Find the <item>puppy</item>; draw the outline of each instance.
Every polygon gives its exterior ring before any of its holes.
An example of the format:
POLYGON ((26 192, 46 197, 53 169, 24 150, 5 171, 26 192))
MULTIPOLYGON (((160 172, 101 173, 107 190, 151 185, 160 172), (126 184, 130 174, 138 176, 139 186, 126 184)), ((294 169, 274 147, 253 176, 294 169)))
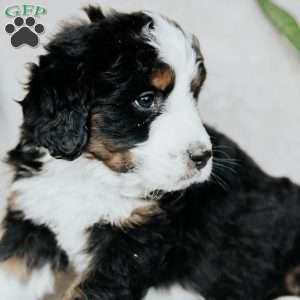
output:
POLYGON ((91 22, 66 27, 46 46, 47 54, 40 57, 38 65, 32 65, 27 95, 21 103, 24 117, 19 144, 8 154, 8 162, 14 169, 15 174, 7 201, 7 210, 1 228, 0 257, 0 289, 2 298, 8 300, 38 300, 55 291, 63 275, 72 269, 74 276, 73 283, 64 291, 63 300, 79 300, 142 299, 151 287, 155 288, 148 295, 167 289, 181 289, 184 298, 192 299, 204 297, 208 300, 263 300, 286 294, 296 294, 299 289, 293 289, 288 280, 299 265, 300 188, 284 178, 273 178, 267 175, 242 151, 226 137, 202 123, 197 108, 197 99, 206 75, 203 59, 196 37, 186 32, 176 23, 155 13, 145 12, 126 14, 114 12, 105 16, 99 8, 89 6, 86 10, 91 22))

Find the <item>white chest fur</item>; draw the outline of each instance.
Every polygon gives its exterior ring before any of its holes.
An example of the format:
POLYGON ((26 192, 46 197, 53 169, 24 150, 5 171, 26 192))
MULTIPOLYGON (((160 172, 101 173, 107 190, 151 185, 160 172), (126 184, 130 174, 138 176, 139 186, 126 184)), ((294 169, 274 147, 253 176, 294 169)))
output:
POLYGON ((22 210, 26 216, 39 224, 45 224, 51 228, 56 235, 59 244, 68 254, 70 258, 74 263, 76 268, 80 271, 85 268, 88 261, 82 250, 86 247, 87 237, 86 230, 95 223, 100 221, 104 221, 116 224, 122 220, 130 216, 131 212, 136 208, 146 204, 139 198, 142 194, 139 183, 134 180, 132 174, 118 174, 110 170, 99 161, 91 160, 82 157, 72 162, 54 159, 50 158, 45 164, 40 174, 36 176, 16 181, 12 186, 12 190, 16 196, 14 205, 18 209, 22 210))

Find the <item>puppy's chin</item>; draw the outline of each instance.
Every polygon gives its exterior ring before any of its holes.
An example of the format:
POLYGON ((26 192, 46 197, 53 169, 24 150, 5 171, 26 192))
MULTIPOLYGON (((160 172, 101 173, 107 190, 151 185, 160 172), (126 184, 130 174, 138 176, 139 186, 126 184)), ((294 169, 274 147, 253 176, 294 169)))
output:
POLYGON ((211 159, 206 166, 201 170, 200 171, 196 171, 193 175, 189 176, 187 176, 178 181, 173 187, 170 187, 168 191, 176 191, 180 190, 185 189, 194 184, 201 183, 205 182, 205 181, 209 180, 212 170, 212 164, 211 159))
POLYGON ((187 172, 184 176, 182 176, 177 180, 175 180, 171 182, 157 182, 157 186, 155 186, 153 181, 151 182, 152 186, 151 186, 150 190, 159 190, 165 192, 170 192, 179 191, 185 189, 194 184, 200 184, 210 179, 210 178, 212 171, 212 159, 210 159, 206 166, 202 169, 199 171, 200 170, 195 170, 187 172))

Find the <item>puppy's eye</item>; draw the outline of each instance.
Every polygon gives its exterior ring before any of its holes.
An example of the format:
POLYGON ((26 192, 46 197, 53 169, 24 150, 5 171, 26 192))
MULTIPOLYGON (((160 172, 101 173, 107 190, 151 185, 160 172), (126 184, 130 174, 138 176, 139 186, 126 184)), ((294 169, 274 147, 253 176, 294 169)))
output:
POLYGON ((145 111, 151 110, 154 108, 155 104, 155 93, 150 91, 148 92, 143 93, 136 98, 134 102, 134 105, 139 109, 145 111))

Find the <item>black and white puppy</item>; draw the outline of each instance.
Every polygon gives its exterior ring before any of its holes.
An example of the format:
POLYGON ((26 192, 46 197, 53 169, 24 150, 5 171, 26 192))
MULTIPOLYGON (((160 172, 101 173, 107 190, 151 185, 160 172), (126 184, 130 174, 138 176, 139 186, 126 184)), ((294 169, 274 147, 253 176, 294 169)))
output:
MULTIPOLYGON (((20 142, 9 154, 8 162, 14 167, 15 175, 7 201, 7 211, 1 227, 0 258, 0 296, 6 300, 37 300, 54 291, 61 275, 73 268, 74 280, 63 296, 63 300, 141 300, 150 288, 180 290, 182 299, 199 299, 201 295, 208 300, 263 300, 286 294, 297 294, 300 290, 297 280, 300 262, 300 188, 286 179, 275 179, 262 172, 252 160, 227 138, 202 124, 197 107, 197 98, 206 74, 197 39, 174 22, 152 12, 141 12, 129 14, 113 13, 105 16, 99 8, 90 7, 86 9, 91 22, 66 27, 46 46, 47 54, 40 57, 39 65, 32 65, 27 95, 21 103, 24 117, 20 142)), ((148 297, 156 293, 152 289, 148 297)))

